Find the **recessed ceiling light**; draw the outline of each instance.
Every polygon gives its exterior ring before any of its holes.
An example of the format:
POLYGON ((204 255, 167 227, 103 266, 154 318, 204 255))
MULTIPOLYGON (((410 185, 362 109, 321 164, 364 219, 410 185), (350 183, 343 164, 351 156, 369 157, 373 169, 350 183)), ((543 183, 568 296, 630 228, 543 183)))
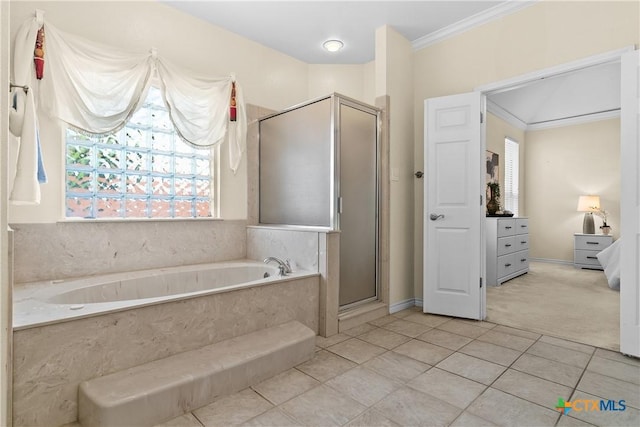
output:
POLYGON ((323 45, 324 49, 330 52, 335 52, 341 49, 344 45, 345 44, 341 41, 336 39, 331 39, 333 40, 328 40, 323 43, 323 45))

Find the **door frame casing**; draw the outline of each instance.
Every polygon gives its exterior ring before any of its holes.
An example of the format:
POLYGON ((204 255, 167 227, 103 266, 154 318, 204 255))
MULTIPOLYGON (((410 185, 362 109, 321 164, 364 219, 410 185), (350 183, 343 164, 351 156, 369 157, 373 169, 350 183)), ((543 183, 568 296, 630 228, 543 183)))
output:
MULTIPOLYGON (((482 93, 482 100, 481 105, 483 117, 486 117, 486 99, 488 95, 502 92, 522 86, 526 85, 535 81, 552 77, 568 73, 592 66, 608 63, 621 61, 623 55, 636 50, 634 45, 630 45, 623 48, 588 57, 514 77, 512 78, 483 85, 475 88, 474 91, 482 93)), ((621 326, 620 335, 620 340, 621 350, 634 348, 638 352, 638 344, 627 345, 626 338, 624 338, 622 325, 626 322, 629 323, 633 317, 637 318, 640 317, 640 313, 626 310, 620 310, 620 322, 621 326), (623 316, 629 316, 630 320, 623 319, 623 316)), ((625 176, 625 168, 631 168, 624 160, 621 164, 621 177, 625 176)), ((483 127, 481 137, 484 145, 486 143, 486 128, 483 127)), ((486 253, 483 252, 481 261, 486 267, 486 253)), ((620 239, 627 232, 623 229, 621 229, 620 239)), ((640 357, 640 354, 634 354, 630 352, 627 354, 632 354, 640 357)), ((640 310, 640 306, 637 306, 636 311, 640 310)), ((626 215, 621 210, 621 215, 626 215)), ((621 290, 621 302, 623 292, 621 290)), ((636 292, 635 298, 639 298, 636 292)), ((483 162, 482 158, 478 161, 483 162)), ((626 221, 621 218, 623 223, 626 221)), ((624 250, 624 246, 620 250, 624 250)))

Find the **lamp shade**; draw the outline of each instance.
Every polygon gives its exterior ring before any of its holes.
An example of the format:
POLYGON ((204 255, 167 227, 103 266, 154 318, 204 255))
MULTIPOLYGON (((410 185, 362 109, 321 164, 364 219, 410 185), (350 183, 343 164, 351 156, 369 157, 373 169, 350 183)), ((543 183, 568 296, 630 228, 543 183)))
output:
POLYGON ((578 205, 577 207, 577 211, 582 212, 594 212, 600 208, 600 200, 599 196, 591 195, 584 195, 579 197, 578 205))

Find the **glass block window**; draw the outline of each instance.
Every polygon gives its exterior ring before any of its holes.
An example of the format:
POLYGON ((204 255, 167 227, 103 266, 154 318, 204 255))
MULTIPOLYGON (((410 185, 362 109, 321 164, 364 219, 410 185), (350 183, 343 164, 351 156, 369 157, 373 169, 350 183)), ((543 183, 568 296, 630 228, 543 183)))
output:
POLYGON ((179 139, 170 120, 159 90, 152 86, 143 106, 136 112, 123 129, 107 136, 88 136, 69 129, 66 133, 66 216, 85 218, 183 218, 212 217, 213 150, 209 148, 196 148, 179 139))

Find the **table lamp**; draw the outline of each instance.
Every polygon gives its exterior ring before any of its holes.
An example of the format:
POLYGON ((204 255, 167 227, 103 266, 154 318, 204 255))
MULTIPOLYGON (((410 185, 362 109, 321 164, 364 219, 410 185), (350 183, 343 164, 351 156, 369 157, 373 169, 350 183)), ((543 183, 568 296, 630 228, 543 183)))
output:
POLYGON ((600 201, 599 196, 589 195, 584 195, 579 197, 577 211, 581 212, 585 212, 583 223, 583 234, 595 234, 595 229, 593 217, 592 213, 600 208, 600 201))

